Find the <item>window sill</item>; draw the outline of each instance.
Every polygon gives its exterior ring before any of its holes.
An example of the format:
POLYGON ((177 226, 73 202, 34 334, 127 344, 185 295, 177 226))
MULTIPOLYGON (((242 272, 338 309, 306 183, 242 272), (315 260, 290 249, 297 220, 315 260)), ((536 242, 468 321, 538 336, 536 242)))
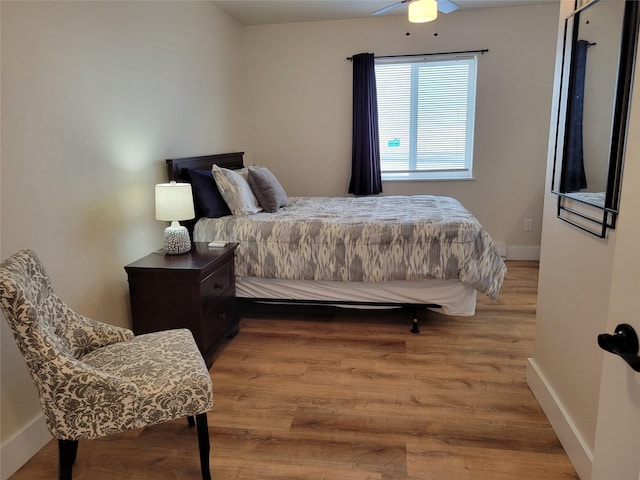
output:
POLYGON ((475 179, 470 172, 462 172, 454 174, 450 172, 428 172, 430 173, 422 172, 418 173, 414 172, 408 173, 386 173, 382 172, 382 182, 395 181, 473 181, 475 179))

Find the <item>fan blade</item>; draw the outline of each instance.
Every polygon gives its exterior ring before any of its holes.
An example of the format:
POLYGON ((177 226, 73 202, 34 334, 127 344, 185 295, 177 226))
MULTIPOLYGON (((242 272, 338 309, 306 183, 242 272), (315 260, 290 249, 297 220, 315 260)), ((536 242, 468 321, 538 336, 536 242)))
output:
POLYGON ((399 5, 400 5, 408 2, 412 0, 403 0, 382 8, 372 13, 371 15, 379 15, 387 12, 395 8, 399 5))
POLYGON ((459 9, 459 7, 457 4, 450 0, 437 0, 438 10, 440 12, 446 14, 453 12, 459 9))

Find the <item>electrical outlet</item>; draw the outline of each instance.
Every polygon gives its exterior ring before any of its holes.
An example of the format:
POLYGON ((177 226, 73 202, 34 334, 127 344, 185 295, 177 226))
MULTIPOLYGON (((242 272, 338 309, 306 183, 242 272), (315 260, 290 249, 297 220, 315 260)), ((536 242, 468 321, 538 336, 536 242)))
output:
POLYGON ((533 220, 531 219, 525 219, 524 222, 524 231, 528 231, 529 232, 533 230, 533 220))

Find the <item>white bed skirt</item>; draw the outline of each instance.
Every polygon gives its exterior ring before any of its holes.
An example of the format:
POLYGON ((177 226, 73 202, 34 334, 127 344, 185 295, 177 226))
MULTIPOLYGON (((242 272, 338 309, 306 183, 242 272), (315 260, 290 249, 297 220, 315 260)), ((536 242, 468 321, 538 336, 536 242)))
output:
POLYGON ((300 301, 304 300, 329 302, 360 302, 418 304, 434 304, 442 306, 434 310, 447 315, 464 316, 474 316, 476 301, 476 290, 457 280, 433 280, 377 282, 348 282, 270 279, 251 277, 236 277, 236 294, 238 298, 285 299, 300 301))

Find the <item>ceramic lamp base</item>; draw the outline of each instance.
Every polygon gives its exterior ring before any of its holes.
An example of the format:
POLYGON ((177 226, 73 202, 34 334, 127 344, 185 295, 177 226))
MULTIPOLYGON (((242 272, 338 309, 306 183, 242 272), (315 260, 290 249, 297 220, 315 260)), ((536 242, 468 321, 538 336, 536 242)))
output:
POLYGON ((186 253, 191 250, 191 243, 188 231, 186 227, 182 226, 177 222, 172 222, 172 225, 166 228, 164 232, 164 252, 170 255, 174 255, 186 253))

